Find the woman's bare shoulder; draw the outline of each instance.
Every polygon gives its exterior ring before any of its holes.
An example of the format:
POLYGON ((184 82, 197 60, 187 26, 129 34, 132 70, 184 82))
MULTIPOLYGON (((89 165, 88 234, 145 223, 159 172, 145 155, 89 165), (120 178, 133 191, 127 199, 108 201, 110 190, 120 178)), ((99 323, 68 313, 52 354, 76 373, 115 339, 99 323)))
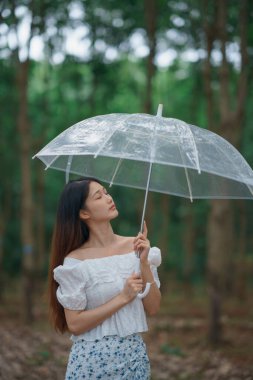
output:
POLYGON ((73 258, 77 259, 82 260, 89 258, 93 254, 94 250, 94 248, 86 247, 80 247, 70 252, 66 257, 69 258, 73 258))
POLYGON ((119 241, 121 240, 123 242, 129 242, 133 241, 135 237, 127 236, 116 235, 118 236, 117 237, 119 241))
POLYGON ((129 252, 133 250, 133 246, 134 240, 135 237, 125 236, 119 236, 118 234, 118 243, 120 250, 124 252, 125 251, 129 251, 129 252))
POLYGON ((127 253, 125 252, 130 252, 133 250, 133 246, 134 238, 136 237, 127 236, 123 236, 117 235, 116 234, 117 238, 116 244, 113 245, 109 247, 90 247, 89 244, 85 244, 78 248, 70 252, 66 257, 71 258, 82 260, 110 255, 113 254, 117 254, 118 252, 127 253))

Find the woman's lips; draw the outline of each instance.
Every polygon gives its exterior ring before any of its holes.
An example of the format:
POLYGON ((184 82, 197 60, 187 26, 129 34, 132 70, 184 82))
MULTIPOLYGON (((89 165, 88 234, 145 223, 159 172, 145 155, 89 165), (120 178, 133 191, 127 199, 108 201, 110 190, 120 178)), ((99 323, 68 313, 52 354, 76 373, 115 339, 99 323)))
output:
POLYGON ((116 206, 114 204, 108 209, 111 210, 116 209, 116 206))

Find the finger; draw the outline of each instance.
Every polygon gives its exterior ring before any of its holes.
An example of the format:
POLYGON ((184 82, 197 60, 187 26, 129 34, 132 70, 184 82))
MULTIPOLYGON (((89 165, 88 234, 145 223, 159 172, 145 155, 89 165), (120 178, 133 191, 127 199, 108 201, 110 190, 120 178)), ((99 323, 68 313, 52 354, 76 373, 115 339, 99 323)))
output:
POLYGON ((131 286, 131 290, 135 290, 134 291, 136 290, 139 291, 143 289, 143 285, 139 284, 132 284, 131 286))
POLYGON ((136 241, 135 245, 140 244, 138 243, 147 244, 149 243, 149 240, 148 239, 143 237, 144 238, 140 238, 136 241))
POLYGON ((140 231, 138 234, 134 239, 133 243, 135 244, 136 242, 142 234, 141 233, 140 231))
POLYGON ((133 272, 131 276, 132 279, 137 279, 141 278, 141 274, 136 272, 133 272))
POLYGON ((149 244, 148 244, 145 242, 141 242, 137 244, 136 245, 136 249, 138 250, 142 249, 140 250, 147 249, 150 247, 149 244))
POLYGON ((134 290, 134 291, 136 294, 136 295, 143 290, 142 289, 141 287, 136 287, 134 290))
POLYGON ((134 250, 136 250, 137 246, 140 244, 148 244, 149 242, 143 237, 144 238, 140 238, 137 240, 136 241, 134 244, 134 250))
POLYGON ((146 239, 147 237, 148 231, 147 226, 145 221, 144 220, 143 234, 146 239))
POLYGON ((140 245, 144 245, 148 243, 145 242, 147 241, 139 240, 134 244, 134 250, 136 250, 140 245))
POLYGON ((139 232, 135 239, 136 240, 137 240, 141 237, 139 236, 142 236, 142 232, 139 232))
POLYGON ((139 290, 143 288, 143 284, 132 284, 132 289, 139 289, 139 290))
POLYGON ((141 285, 143 282, 142 278, 136 278, 132 280, 133 285, 134 284, 138 284, 141 285))

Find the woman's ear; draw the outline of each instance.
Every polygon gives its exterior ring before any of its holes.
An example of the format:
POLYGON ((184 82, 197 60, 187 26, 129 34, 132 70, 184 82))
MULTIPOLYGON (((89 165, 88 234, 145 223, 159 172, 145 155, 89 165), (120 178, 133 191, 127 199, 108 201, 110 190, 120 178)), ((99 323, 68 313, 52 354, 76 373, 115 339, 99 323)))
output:
POLYGON ((90 218, 90 217, 89 213, 85 210, 83 210, 83 209, 79 211, 79 216, 81 220, 85 220, 85 221, 90 218))

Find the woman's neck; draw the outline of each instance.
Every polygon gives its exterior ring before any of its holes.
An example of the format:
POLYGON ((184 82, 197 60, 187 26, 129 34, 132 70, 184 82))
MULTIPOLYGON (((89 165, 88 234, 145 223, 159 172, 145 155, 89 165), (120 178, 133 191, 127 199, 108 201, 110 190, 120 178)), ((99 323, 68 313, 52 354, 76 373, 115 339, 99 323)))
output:
POLYGON ((89 224, 89 239, 86 244, 86 247, 95 247, 100 248, 107 247, 111 245, 116 242, 118 236, 114 234, 112 227, 110 223, 106 222, 107 223, 102 223, 98 224, 97 222, 95 226, 89 224))

